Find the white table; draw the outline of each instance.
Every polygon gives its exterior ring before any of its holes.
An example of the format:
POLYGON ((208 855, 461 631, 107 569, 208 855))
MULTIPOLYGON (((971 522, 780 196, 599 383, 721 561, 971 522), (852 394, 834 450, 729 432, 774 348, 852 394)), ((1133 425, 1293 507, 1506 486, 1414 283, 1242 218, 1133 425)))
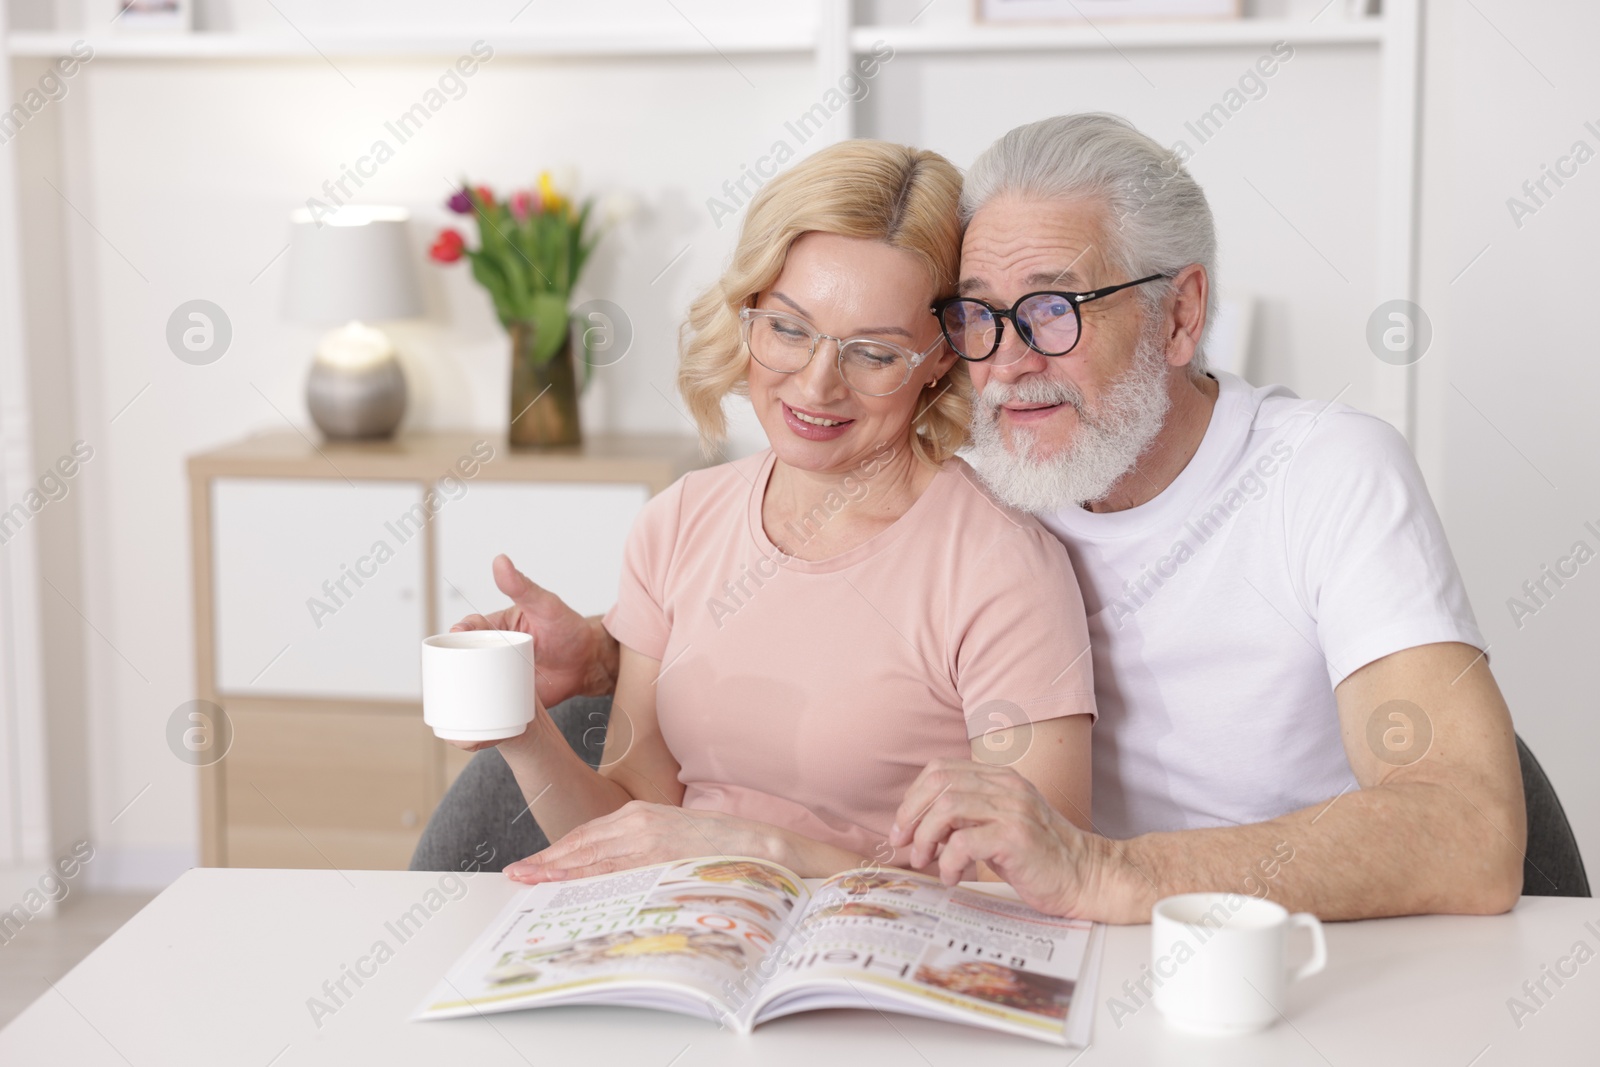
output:
POLYGON ((0 1065, 298 1067, 305 1064, 610 1065, 669 1067, 757 1062, 825 1067, 846 1064, 982 1067, 1003 1063, 1307 1065, 1440 1064, 1450 1067, 1595 1062, 1600 1026, 1600 958, 1560 965, 1574 976, 1544 982, 1552 995, 1517 1027, 1506 1002, 1569 955, 1579 940, 1600 953, 1600 902, 1526 897, 1510 915, 1492 918, 1428 917, 1329 925, 1329 968, 1292 989, 1282 1008, 1288 1022, 1246 1038, 1194 1038, 1170 1031, 1149 1006, 1115 1025, 1107 1002, 1150 956, 1148 926, 1110 929, 1091 1048, 1085 1054, 951 1024, 864 1011, 821 1012, 776 1020, 743 1040, 702 1019, 624 1008, 547 1009, 444 1022, 412 1023, 407 1017, 443 972, 490 921, 516 887, 497 873, 467 877, 466 895, 445 904, 364 983, 319 1029, 306 1002, 381 939, 397 943, 385 926, 440 883, 438 873, 196 869, 183 876, 0 1033, 0 1065))

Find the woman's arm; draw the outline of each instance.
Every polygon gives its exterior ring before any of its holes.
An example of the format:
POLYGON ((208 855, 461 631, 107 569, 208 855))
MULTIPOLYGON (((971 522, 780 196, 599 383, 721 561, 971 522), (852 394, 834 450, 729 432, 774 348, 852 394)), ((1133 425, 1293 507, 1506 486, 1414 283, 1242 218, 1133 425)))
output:
POLYGON ((633 800, 680 806, 684 790, 678 779, 680 767, 660 734, 655 707, 655 683, 661 663, 625 647, 620 652, 617 690, 609 719, 600 770, 594 772, 568 744, 542 705, 527 732, 498 746, 529 804, 528 810, 552 841, 581 825, 613 812, 633 800))
POLYGON ((773 825, 706 810, 635 801, 569 832, 542 851, 504 868, 512 879, 532 884, 595 876, 651 864, 705 856, 750 856, 780 863, 802 877, 825 877, 858 867, 888 864, 882 856, 865 856, 796 834, 773 825))
POLYGON ((1087 714, 1074 714, 1032 723, 1025 723, 971 739, 972 756, 975 761, 993 766, 1009 766, 1037 787, 1054 809, 1080 829, 1091 830, 1091 737, 1092 717, 1087 714))
MULTIPOLYGON (((1091 772, 1091 715, 1073 714, 987 733, 971 740, 972 759, 991 765, 1009 765, 1044 793, 1052 807, 1075 825, 1090 830, 1091 772)), ((864 856, 776 828, 778 854, 771 857, 805 877, 825 877, 861 866, 911 866, 909 847, 896 849, 887 841, 881 843, 872 856, 864 856)), ((982 864, 977 875, 983 880, 1001 880, 982 864)))
MULTIPOLYGON (((954 645, 954 683, 965 714, 971 762, 1001 777, 1011 771, 1033 787, 1049 813, 1088 830, 1091 816, 1091 733, 1096 705, 1089 631, 1082 594, 1065 547, 1038 524, 1030 521, 1009 528, 969 565, 952 571, 959 639, 954 645)), ((920 849, 905 851, 906 862, 915 868, 933 859, 920 849)), ((904 823, 891 828, 891 840, 899 845, 904 823)), ((902 803, 899 815, 906 818, 909 800, 902 803)), ((973 877, 958 866, 953 873, 973 877)), ((911 809, 915 822, 923 813, 911 809)), ((990 775, 970 780, 989 782, 990 775)), ((978 877, 991 876, 980 867, 978 877)))
MULTIPOLYGON (((1090 829, 1091 774, 1091 715, 1075 714, 998 730, 970 740, 973 759, 991 765, 1009 765, 1047 796, 1052 807, 1079 828, 1090 829)), ((894 849, 887 840, 881 843, 872 856, 864 856, 773 827, 777 835, 775 859, 805 877, 825 877, 862 866, 910 866, 909 848, 894 849)), ((986 880, 1000 880, 985 866, 979 865, 978 876, 986 880)))
MULTIPOLYGON (((1046 799, 1051 808, 1080 829, 1090 830, 1091 776, 1091 715, 1076 714, 1034 723, 1030 723, 991 732, 971 739, 972 760, 990 766, 1010 767, 1032 784, 1046 799)), ((982 881, 1005 881, 987 863, 976 864, 976 879, 982 881)), ((897 826, 890 836, 898 834, 897 826)))

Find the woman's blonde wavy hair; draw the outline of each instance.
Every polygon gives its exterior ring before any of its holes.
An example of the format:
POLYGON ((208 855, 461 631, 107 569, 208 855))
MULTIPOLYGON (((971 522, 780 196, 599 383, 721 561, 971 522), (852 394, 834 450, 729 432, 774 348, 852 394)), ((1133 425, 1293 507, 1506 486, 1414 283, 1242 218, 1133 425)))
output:
MULTIPOLYGON (((957 281, 962 227, 958 210, 962 183, 959 171, 939 153, 865 139, 842 142, 819 151, 764 185, 749 207, 732 260, 719 282, 694 301, 680 335, 679 386, 709 454, 726 438, 727 422, 722 403, 727 394, 748 395, 747 360, 738 312, 777 281, 792 243, 806 233, 816 232, 880 241, 913 254, 925 265, 936 299, 953 293, 957 281)), ((920 459, 938 466, 967 443, 971 405, 971 384, 964 361, 957 359, 934 388, 919 390, 910 447, 920 459)))

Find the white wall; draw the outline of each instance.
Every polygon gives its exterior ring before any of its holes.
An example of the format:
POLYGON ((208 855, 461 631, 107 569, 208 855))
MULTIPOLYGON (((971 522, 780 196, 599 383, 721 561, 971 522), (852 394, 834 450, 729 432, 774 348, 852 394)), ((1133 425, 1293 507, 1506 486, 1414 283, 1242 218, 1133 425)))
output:
POLYGON ((1588 163, 1518 228, 1505 202, 1581 139, 1600 154, 1600 76, 1590 47, 1600 34, 1600 8, 1574 0, 1476 0, 1476 5, 1431 5, 1422 217, 1421 302, 1437 328, 1434 348, 1420 365, 1420 448, 1486 638, 1494 671, 1510 702, 1519 729, 1555 783, 1587 857, 1591 879, 1600 874, 1600 778, 1592 768, 1600 743, 1600 560, 1584 566, 1535 613, 1514 621, 1508 602, 1580 542, 1600 553, 1600 502, 1600 348, 1595 329, 1595 236, 1600 233, 1600 157, 1588 163))
MULTIPOLYGON (((341 74, 318 60, 145 62, 99 59, 19 142, 33 243, 61 234, 65 260, 30 280, 35 355, 75 397, 73 432, 98 450, 81 478, 81 573, 66 576, 94 630, 58 607, 51 629, 86 665, 89 819, 115 859, 102 878, 157 882, 194 857, 196 781, 162 741, 167 715, 194 694, 184 457, 252 431, 306 422, 301 389, 314 334, 279 319, 286 212, 313 194, 439 76, 443 60, 337 60, 341 74), (167 313, 195 296, 217 301, 234 322, 233 350, 207 368, 177 362, 162 341, 167 313), (72 209, 41 183, 53 174, 72 209)), ((1422 296, 1439 336, 1423 366, 1419 444, 1519 725, 1554 776, 1591 857, 1600 856, 1600 786, 1583 768, 1600 730, 1586 714, 1600 586, 1598 562, 1518 632, 1503 601, 1600 518, 1595 433, 1582 386, 1595 384, 1594 341, 1576 314, 1570 324, 1535 308, 1585 307, 1585 232, 1594 233, 1600 161, 1518 233, 1510 226, 1502 200, 1581 132, 1584 101, 1600 99, 1568 14, 1578 4, 1478 2, 1562 89, 1554 91, 1469 8, 1433 3, 1429 14, 1422 214, 1422 296), (1454 286, 1450 280, 1486 242, 1493 249, 1454 286), (1499 434, 1507 436, 1561 489, 1551 489, 1499 434), (1500 428, 1496 433, 1454 392, 1453 382, 1500 428)), ((409 206, 430 318, 398 333, 417 394, 407 425, 500 427, 505 417, 505 348, 485 298, 460 267, 446 271, 422 259, 451 180, 462 174, 501 185, 528 180, 539 167, 578 163, 586 190, 629 190, 646 209, 601 247, 581 293, 622 303, 638 331, 633 353, 604 373, 593 408, 603 429, 689 431, 672 405, 673 337, 687 299, 717 275, 734 230, 713 226, 704 201, 784 134, 783 123, 816 101, 822 76, 810 55, 552 61, 497 57, 362 192, 362 200, 409 206)), ((1222 232, 1222 287, 1261 297, 1249 376, 1370 407, 1383 373, 1362 339, 1377 294, 1377 51, 1371 44, 1303 47, 1209 145, 1199 147, 1192 166, 1211 194, 1222 232)), ((1265 48, 1049 52, 972 58, 897 55, 857 114, 856 132, 929 145, 963 165, 1009 126, 1055 112, 1100 108, 1124 112, 1166 143, 1222 95, 1265 48)), ((262 3, 210 4, 201 10, 214 24, 269 28, 280 18, 262 3)), ((617 23, 636 33, 653 6, 628 0, 617 23)), ((38 61, 19 61, 13 92, 38 75, 38 61)), ((433 7, 417 0, 391 10, 425 21, 433 7)), ((318 7, 283 4, 296 20, 315 20, 318 7)), ((957 0, 938 0, 928 19, 948 18, 957 0)), ((549 18, 571 9, 539 2, 529 13, 549 18)), ((520 3, 484 5, 508 19, 520 3)))

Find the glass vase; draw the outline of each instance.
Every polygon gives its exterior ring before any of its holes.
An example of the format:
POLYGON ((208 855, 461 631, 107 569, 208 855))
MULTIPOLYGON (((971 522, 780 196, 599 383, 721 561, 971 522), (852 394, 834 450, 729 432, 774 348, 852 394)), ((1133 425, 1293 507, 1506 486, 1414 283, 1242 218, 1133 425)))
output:
POLYGON ((509 330, 511 345, 511 372, 509 442, 515 448, 549 448, 579 445, 581 441, 578 400, 579 386, 573 355, 573 335, 569 326, 561 344, 552 357, 542 363, 534 359, 536 326, 533 322, 512 323, 509 330))

